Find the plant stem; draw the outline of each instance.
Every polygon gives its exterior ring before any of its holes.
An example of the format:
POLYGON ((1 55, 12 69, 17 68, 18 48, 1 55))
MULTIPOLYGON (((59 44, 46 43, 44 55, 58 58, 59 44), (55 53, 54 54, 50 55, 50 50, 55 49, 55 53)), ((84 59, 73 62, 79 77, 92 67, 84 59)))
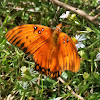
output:
POLYGON ((93 57, 91 57, 91 72, 93 72, 93 57))
POLYGON ((96 41, 92 44, 85 49, 90 49, 91 48, 95 45, 100 41, 100 36, 97 41, 96 41))

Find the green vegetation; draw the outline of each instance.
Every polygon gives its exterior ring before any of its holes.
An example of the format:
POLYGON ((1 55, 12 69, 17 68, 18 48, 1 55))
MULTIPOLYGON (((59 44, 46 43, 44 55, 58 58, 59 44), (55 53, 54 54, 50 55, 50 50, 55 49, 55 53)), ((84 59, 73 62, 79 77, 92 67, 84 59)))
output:
MULTIPOLYGON (((70 85, 71 87, 75 92, 77 94, 83 97, 87 100, 100 100, 100 60, 95 62, 96 56, 100 51, 100 27, 97 26, 91 22, 79 15, 74 13, 75 12, 70 11, 70 15, 65 19, 64 20, 59 18, 62 14, 66 12, 67 10, 63 8, 60 8, 56 14, 57 8, 58 7, 49 0, 21 0, 23 1, 17 0, 2 0, 0 3, 0 100, 4 100, 4 98, 12 97, 13 99, 14 100, 32 100, 32 96, 35 100, 50 100, 58 97, 67 98, 67 100, 79 100, 78 98, 71 94, 71 93, 66 87, 66 85, 70 85), (18 48, 11 44, 5 39, 5 35, 8 31, 9 30, 16 26, 24 24, 39 24, 51 27, 54 27, 61 22, 62 22, 64 26, 69 25, 68 27, 64 27, 63 26, 62 31, 66 33, 71 37, 75 37, 75 35, 84 34, 86 39, 86 40, 82 41, 85 46, 85 48, 79 48, 78 51, 79 54, 81 59, 81 66, 78 72, 77 73, 73 73, 69 71, 67 71, 63 72, 61 76, 67 84, 62 84, 62 83, 45 76, 41 75, 37 72, 33 70, 34 66, 34 62, 31 56, 28 56, 25 54, 18 48), (39 76, 40 76, 40 81, 38 86, 37 80, 38 81, 39 81, 39 76)), ((95 15, 100 12, 97 9, 94 13, 90 11, 97 8, 98 4, 96 0, 59 0, 62 1, 62 2, 78 8, 85 11, 85 12, 89 14, 91 12, 91 13, 91 15, 95 15)), ((100 20, 100 16, 99 15, 98 20, 100 20)))

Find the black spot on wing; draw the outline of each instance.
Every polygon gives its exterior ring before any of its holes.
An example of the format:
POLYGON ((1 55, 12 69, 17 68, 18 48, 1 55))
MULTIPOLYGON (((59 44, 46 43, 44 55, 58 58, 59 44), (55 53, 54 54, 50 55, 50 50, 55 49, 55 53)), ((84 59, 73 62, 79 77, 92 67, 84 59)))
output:
POLYGON ((34 31, 38 29, 36 28, 38 27, 34 26, 34 31))
POLYGON ((69 39, 67 39, 67 42, 69 42, 69 39))
POLYGON ((23 50, 23 52, 26 52, 27 51, 27 47, 26 46, 23 50))
POLYGON ((46 73, 46 69, 44 68, 42 68, 42 73, 45 74, 46 73))
POLYGON ((40 68, 39 64, 35 63, 35 70, 39 71, 40 69, 40 68))
POLYGON ((65 41, 63 41, 63 44, 65 44, 65 41))
POLYGON ((22 48, 23 47, 25 43, 22 43, 20 48, 22 48))
POLYGON ((19 41, 15 43, 15 46, 20 43, 21 40, 19 40, 19 41))
POLYGON ((56 78, 60 76, 59 71, 53 73, 53 78, 56 78))
POLYGON ((47 74, 50 75, 52 73, 48 70, 47 69, 47 74))
POLYGON ((42 31, 44 31, 44 28, 42 28, 42 31))
POLYGON ((26 36, 26 39, 28 39, 28 36, 26 36))
POLYGON ((41 34, 41 31, 39 29, 38 33, 41 34))
POLYGON ((15 38, 12 42, 12 45, 19 37, 19 36, 15 38))

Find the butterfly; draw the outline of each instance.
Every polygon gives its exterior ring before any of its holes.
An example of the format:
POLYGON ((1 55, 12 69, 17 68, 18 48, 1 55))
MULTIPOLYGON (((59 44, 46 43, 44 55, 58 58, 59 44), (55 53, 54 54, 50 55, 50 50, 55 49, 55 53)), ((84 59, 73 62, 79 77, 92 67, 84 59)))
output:
POLYGON ((12 44, 18 47, 22 50, 27 54, 29 54, 33 55, 33 57, 35 64, 35 70, 36 70, 45 75, 50 76, 53 78, 60 76, 63 71, 68 70, 73 72, 77 72, 79 70, 80 66, 80 59, 77 50, 73 41, 66 33, 62 32, 61 31, 62 24, 61 23, 57 25, 55 30, 54 30, 49 27, 41 25, 33 24, 27 24, 19 26, 16 27, 8 31, 6 35, 5 36, 8 41, 12 44))

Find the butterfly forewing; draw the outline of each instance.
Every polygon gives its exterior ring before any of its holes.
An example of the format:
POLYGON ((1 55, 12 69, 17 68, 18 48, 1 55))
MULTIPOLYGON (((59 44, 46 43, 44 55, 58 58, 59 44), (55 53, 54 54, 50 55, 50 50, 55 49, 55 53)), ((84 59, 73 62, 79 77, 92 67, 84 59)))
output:
POLYGON ((51 29, 48 27, 40 25, 24 25, 16 27, 9 31, 6 35, 6 39, 11 43, 17 46, 21 49, 24 50, 25 53, 30 52, 30 54, 32 50, 34 47, 36 51, 42 44, 43 46, 43 42, 45 44, 44 42, 48 40, 47 39, 51 36, 51 29))

